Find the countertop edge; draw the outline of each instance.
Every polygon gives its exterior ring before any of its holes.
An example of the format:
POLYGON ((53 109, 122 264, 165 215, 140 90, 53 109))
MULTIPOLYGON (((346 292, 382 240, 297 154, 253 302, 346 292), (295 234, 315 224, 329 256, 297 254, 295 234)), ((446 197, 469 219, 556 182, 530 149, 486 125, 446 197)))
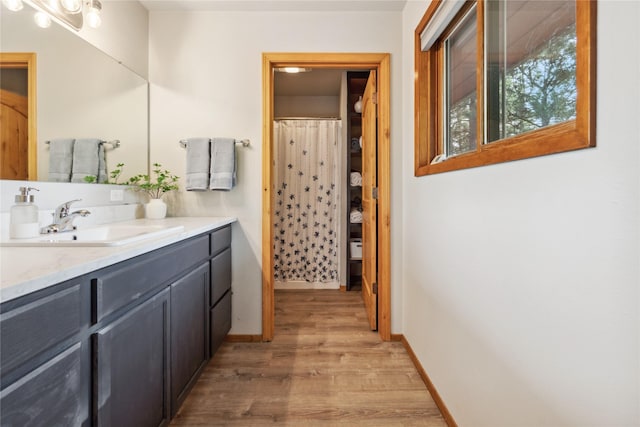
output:
POLYGON ((132 258, 213 230, 226 226, 237 221, 236 217, 169 217, 161 220, 152 220, 140 219, 121 222, 125 224, 153 223, 172 226, 183 225, 184 231, 136 243, 115 247, 80 247, 76 248, 62 247, 0 247, 0 261, 2 265, 0 276, 0 303, 4 303, 79 276, 132 258), (24 259, 31 259, 38 265, 27 270, 24 259))

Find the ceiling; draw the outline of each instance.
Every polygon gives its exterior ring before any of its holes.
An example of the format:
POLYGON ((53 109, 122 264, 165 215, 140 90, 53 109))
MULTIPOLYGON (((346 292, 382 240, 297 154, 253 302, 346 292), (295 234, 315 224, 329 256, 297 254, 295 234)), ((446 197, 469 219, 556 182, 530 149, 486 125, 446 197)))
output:
POLYGON ((150 11, 165 11, 169 10, 180 11, 297 11, 402 11, 407 0, 140 0, 141 4, 150 11))

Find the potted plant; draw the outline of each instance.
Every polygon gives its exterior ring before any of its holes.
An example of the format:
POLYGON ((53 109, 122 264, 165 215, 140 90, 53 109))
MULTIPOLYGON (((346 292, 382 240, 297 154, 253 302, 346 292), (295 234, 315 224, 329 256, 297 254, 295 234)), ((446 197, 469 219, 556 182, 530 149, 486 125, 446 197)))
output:
POLYGON ((133 187, 136 191, 140 191, 146 193, 150 197, 150 201, 145 206, 146 217, 152 219, 160 219, 166 216, 167 206, 161 197, 166 193, 180 188, 177 184, 179 177, 164 169, 160 163, 153 163, 152 176, 147 174, 139 174, 130 178, 127 184, 133 187))

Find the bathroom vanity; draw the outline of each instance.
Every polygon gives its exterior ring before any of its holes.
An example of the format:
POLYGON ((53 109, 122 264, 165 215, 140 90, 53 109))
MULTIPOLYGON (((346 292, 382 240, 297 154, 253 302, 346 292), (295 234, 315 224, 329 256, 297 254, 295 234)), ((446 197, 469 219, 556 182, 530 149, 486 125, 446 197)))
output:
MULTIPOLYGON (((167 424, 178 409, 209 359, 213 356, 231 327, 231 224, 234 218, 169 218, 163 221, 186 224, 182 232, 137 244, 114 248, 2 248, 2 255, 16 260, 16 268, 20 269, 19 258, 33 256, 33 264, 52 264, 36 268, 40 273, 23 282, 6 283, 3 272, 2 303, 0 307, 0 388, 1 425, 63 426, 155 426, 167 424)), ((12 280, 16 272, 8 271, 8 282, 12 280)))

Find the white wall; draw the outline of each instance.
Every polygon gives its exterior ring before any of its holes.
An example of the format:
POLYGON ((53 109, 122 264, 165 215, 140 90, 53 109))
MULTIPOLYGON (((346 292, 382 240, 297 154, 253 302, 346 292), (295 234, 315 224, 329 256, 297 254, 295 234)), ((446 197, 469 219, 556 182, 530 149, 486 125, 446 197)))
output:
MULTIPOLYGON (((184 178, 185 152, 178 144, 179 139, 195 136, 226 136, 251 139, 251 148, 238 148, 239 160, 238 185, 232 192, 181 193, 169 209, 172 215, 234 215, 240 221, 234 225, 233 258, 234 289, 232 334, 261 334, 261 217, 262 102, 261 61, 263 52, 390 52, 392 56, 392 143, 398 145, 392 156, 392 167, 397 170, 401 167, 400 144, 400 82, 401 12, 342 13, 320 12, 150 12, 151 150, 151 161, 158 161, 184 178)), ((394 182, 393 228, 400 230, 400 182, 394 182)), ((399 313, 401 299, 398 267, 394 268, 393 313, 399 313)), ((399 319, 394 315, 392 328, 399 331, 399 319)), ((394 236, 394 247, 400 247, 399 236, 398 232, 394 236)))
POLYGON ((148 78, 148 55, 142 53, 148 52, 148 11, 136 0, 102 0, 102 23, 100 27, 95 29, 85 25, 78 35, 116 59, 143 77, 148 78))
MULTIPOLYGON (((640 107, 640 35, 637 23, 640 18, 640 2, 601 0, 598 4, 598 61, 597 148, 420 178, 413 177, 413 119, 408 113, 403 121, 403 173, 392 178, 402 179, 404 192, 403 331, 459 426, 640 426, 639 401, 639 285, 640 107)), ((403 104, 406 112, 413 111, 413 32, 429 2, 409 1, 403 13, 403 104)))

